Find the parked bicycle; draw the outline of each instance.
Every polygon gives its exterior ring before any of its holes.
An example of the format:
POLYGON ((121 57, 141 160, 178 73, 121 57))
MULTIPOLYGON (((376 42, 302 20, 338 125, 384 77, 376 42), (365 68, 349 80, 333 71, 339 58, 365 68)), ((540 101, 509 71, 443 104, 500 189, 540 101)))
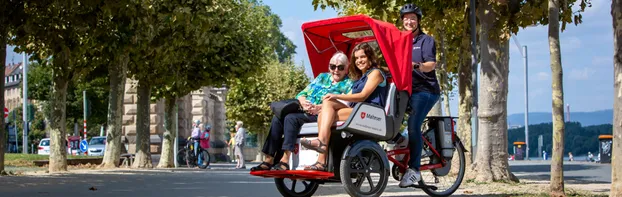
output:
POLYGON ((197 141, 209 140, 207 139, 200 139, 188 137, 187 143, 182 149, 178 150, 177 159, 178 164, 187 166, 192 168, 197 166, 202 169, 206 169, 210 164, 211 157, 208 151, 200 146, 195 147, 199 150, 196 151, 197 155, 195 155, 195 151, 194 142, 197 141))

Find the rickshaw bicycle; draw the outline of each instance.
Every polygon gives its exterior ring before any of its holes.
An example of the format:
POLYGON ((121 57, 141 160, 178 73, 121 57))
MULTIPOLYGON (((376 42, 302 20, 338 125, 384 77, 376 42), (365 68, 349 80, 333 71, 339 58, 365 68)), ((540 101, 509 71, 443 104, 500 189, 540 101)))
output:
MULTIPOLYGON (((295 148, 290 158, 291 170, 265 171, 251 171, 251 175, 275 179, 277 190, 284 196, 301 197, 312 196, 321 184, 332 182, 341 182, 347 193, 352 196, 380 196, 386 188, 391 171, 389 161, 394 162, 394 178, 400 179, 399 173, 404 173, 408 159, 408 147, 385 152, 377 142, 392 140, 397 136, 405 114, 412 88, 411 64, 413 35, 409 32, 401 31, 392 24, 370 18, 364 15, 354 15, 304 23, 302 27, 306 47, 314 76, 327 71, 330 58, 337 51, 343 51, 349 56, 355 46, 362 43, 369 43, 378 48, 390 73, 386 76, 389 87, 385 107, 367 103, 357 103, 346 121, 339 121, 333 125, 327 153, 326 171, 304 171, 305 166, 313 165, 317 161, 318 153, 300 146, 299 139, 305 137, 310 140, 317 138, 318 132, 317 123, 306 123, 301 128, 295 148), (400 162, 392 156, 406 154, 400 162), (298 181, 302 182, 302 188, 296 188, 298 181), (363 186, 369 186, 369 190, 362 190, 363 186), (285 183, 291 179, 291 184, 285 183)), ((422 134, 425 143, 422 158, 422 171, 430 171, 433 178, 430 182, 422 180, 415 187, 422 189, 431 196, 449 196, 458 189, 464 174, 464 148, 460 140, 455 134, 453 117, 428 117, 427 124, 430 128, 422 134), (435 185, 439 182, 438 177, 453 176, 458 178, 445 190, 435 185), (450 173, 452 164, 454 152, 457 153, 458 172, 450 173)), ((276 155, 275 161, 280 160, 280 155, 276 155)))

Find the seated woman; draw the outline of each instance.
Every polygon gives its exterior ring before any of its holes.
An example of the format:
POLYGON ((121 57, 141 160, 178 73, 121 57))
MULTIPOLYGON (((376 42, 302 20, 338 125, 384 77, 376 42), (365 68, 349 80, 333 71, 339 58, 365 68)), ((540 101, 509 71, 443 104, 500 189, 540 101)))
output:
POLYGON ((251 168, 251 171, 270 170, 289 170, 289 160, 291 153, 294 149, 297 137, 303 124, 311 122, 317 122, 318 117, 317 115, 321 109, 324 96, 329 93, 334 94, 344 94, 351 91, 352 85, 352 81, 347 77, 348 69, 348 58, 343 52, 336 52, 329 61, 329 72, 319 74, 311 84, 310 84, 296 96, 302 106, 305 113, 293 113, 287 114, 282 120, 278 117, 274 116, 271 123, 270 131, 262 150, 266 157, 262 163, 255 167, 251 168), (274 162, 274 158, 279 152, 284 152, 280 162, 273 166, 274 162))
POLYGON ((324 101, 322 105, 322 110, 319 116, 318 123, 318 138, 315 140, 301 139, 301 144, 305 147, 319 152, 320 154, 316 163, 305 168, 305 170, 311 170, 326 171, 326 156, 331 130, 331 126, 337 121, 342 121, 348 118, 357 102, 364 102, 384 106, 387 92, 386 77, 384 72, 379 68, 375 54, 370 45, 363 43, 355 47, 351 63, 349 75, 351 79, 356 80, 353 84, 351 93, 342 95, 336 94, 328 94, 324 97, 324 101), (350 102, 347 106, 343 101, 350 102))

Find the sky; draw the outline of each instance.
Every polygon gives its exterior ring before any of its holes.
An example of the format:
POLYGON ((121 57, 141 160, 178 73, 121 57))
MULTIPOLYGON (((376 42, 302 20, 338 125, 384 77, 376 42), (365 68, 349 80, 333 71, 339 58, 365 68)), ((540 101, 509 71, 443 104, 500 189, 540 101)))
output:
MULTIPOLYGON (((570 105, 570 112, 588 112, 613 108, 613 37, 612 18, 610 12, 611 0, 592 0, 592 6, 583 13, 583 23, 578 25, 568 24, 565 30, 560 33, 561 55, 564 74, 563 76, 564 96, 565 103, 570 105)), ((551 79, 550 58, 548 42, 548 26, 534 26, 520 30, 516 37, 521 45, 526 45, 528 49, 528 92, 529 112, 551 112, 551 79)), ((271 7, 273 13, 279 15, 282 21, 281 31, 297 45, 295 59, 298 65, 304 64, 307 75, 312 75, 301 30, 301 26, 304 22, 336 17, 338 13, 331 8, 314 10, 311 0, 297 0, 293 1, 279 0, 264 0, 263 3, 271 7)), ((510 57, 508 103, 508 115, 518 113, 524 113, 525 109, 524 72, 523 58, 515 42, 511 39, 510 48, 510 57)), ((13 53, 11 46, 7 50, 7 63, 16 62, 21 62, 23 56, 13 53)), ((450 110, 452 116, 456 116, 458 109, 458 98, 455 96, 450 98, 450 110)))
MULTIPOLYGON (((583 23, 578 25, 568 24, 564 31, 560 33, 560 40, 563 71, 565 103, 570 105, 570 112, 587 112, 613 108, 613 36, 612 19, 610 13, 611 0, 592 0, 592 6, 583 13, 583 23)), ((551 112, 552 105, 551 98, 551 80, 550 57, 548 42, 548 26, 535 26, 519 30, 516 37, 521 45, 526 45, 528 49, 528 92, 529 112, 551 112)), ((307 72, 311 72, 300 27, 303 22, 333 17, 337 16, 337 12, 330 8, 314 11, 311 0, 286 1, 280 0, 265 0, 264 3, 270 6, 273 12, 280 16, 283 22, 282 30, 297 46, 295 59, 297 63, 304 62, 307 72)), ((510 64, 508 100, 508 115, 518 113, 524 113, 525 109, 524 63, 520 52, 515 42, 511 39, 510 48, 510 64)), ((458 111, 458 96, 453 96, 450 100, 450 111, 452 116, 456 116, 458 111)))

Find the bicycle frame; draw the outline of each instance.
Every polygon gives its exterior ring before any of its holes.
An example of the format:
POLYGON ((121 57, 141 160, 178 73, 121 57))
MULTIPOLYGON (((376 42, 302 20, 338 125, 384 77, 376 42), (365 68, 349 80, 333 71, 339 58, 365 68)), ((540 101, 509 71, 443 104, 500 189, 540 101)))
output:
MULTIPOLYGON (((389 160, 395 165, 399 166, 400 173, 404 173, 408 166, 410 158, 410 146, 405 147, 405 148, 388 151, 386 153, 389 160), (393 157, 396 155, 400 155, 404 153, 404 157, 402 161, 399 161, 393 157)), ((421 137, 423 141, 438 158, 441 158, 441 162, 436 164, 428 164, 420 166, 420 171, 435 169, 444 167, 446 163, 445 158, 441 156, 439 152, 432 145, 423 135, 426 132, 422 132, 421 137)), ((452 129, 452 142, 455 143, 456 141, 456 135, 454 127, 456 122, 452 119, 451 123, 452 129)), ((423 123, 425 124, 428 120, 423 123)))

